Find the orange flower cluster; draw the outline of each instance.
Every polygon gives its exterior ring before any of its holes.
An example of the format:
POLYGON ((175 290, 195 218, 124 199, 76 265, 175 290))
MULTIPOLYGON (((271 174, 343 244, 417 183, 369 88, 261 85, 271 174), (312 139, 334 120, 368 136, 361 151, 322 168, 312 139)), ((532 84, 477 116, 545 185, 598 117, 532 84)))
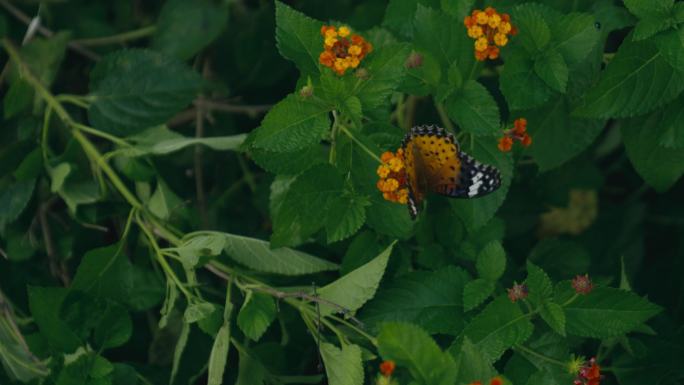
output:
POLYGON ((384 199, 402 204, 406 204, 408 200, 408 193, 406 169, 403 154, 403 149, 398 149, 396 154, 389 151, 382 154, 381 158, 382 164, 378 167, 377 172, 379 179, 376 186, 383 194, 384 199))
POLYGON ((602 377, 600 373, 600 366, 596 362, 596 358, 592 358, 586 362, 579 368, 576 379, 573 382, 574 385, 600 385, 600 381, 602 377))
MULTIPOLYGON (((497 376, 491 379, 489 385, 502 385, 503 383, 503 381, 501 377, 497 376)), ((469 384, 470 385, 482 385, 482 382, 480 381, 475 381, 469 384)))
POLYGON ((508 296, 511 301, 515 303, 516 301, 521 300, 527 298, 529 290, 526 284, 522 284, 514 283, 512 288, 507 289, 508 296))
POLYGON ((515 140, 520 141, 523 146, 526 147, 530 146, 532 144, 532 140, 531 136, 527 132, 527 120, 524 118, 519 118, 514 121, 514 127, 508 130, 504 130, 504 135, 499 139, 498 146, 499 150, 503 152, 507 152, 511 151, 514 141, 515 140))
POLYGON ((475 39, 475 56, 478 61, 483 61, 488 58, 492 60, 498 58, 500 52, 499 47, 505 46, 508 42, 508 35, 512 36, 517 34, 517 29, 511 24, 509 14, 498 14, 495 9, 491 7, 487 7, 484 11, 476 9, 472 11, 471 15, 465 17, 464 22, 467 29, 468 36, 475 39))
POLYGON ((351 33, 350 27, 342 26, 338 28, 325 25, 321 27, 321 34, 324 39, 324 50, 319 56, 319 62, 323 65, 332 69, 339 75, 343 75, 349 69, 356 69, 365 56, 373 50, 372 45, 359 35, 351 33))

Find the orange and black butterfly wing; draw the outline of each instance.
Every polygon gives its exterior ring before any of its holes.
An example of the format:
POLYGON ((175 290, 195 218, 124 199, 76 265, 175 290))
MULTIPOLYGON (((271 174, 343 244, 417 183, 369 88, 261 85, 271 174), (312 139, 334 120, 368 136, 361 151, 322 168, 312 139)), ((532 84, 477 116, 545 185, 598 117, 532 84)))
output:
POLYGON ((427 192, 432 192, 451 197, 462 198, 473 198, 485 195, 497 189, 500 185, 500 173, 496 168, 481 163, 461 151, 455 137, 442 128, 434 126, 419 126, 413 128, 406 135, 402 144, 406 160, 407 178, 409 191, 408 204, 409 212, 412 218, 416 217, 427 192))

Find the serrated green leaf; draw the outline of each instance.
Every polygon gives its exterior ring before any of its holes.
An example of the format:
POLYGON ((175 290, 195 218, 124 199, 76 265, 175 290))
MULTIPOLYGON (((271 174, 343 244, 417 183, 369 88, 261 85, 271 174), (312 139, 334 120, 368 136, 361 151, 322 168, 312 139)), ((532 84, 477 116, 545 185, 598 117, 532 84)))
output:
POLYGON ((414 224, 409 215, 407 208, 403 205, 387 201, 380 196, 371 196, 371 204, 367 209, 367 224, 373 229, 379 233, 402 239, 406 239, 410 237, 412 233, 414 224))
POLYGON ((368 200, 362 196, 342 196, 332 200, 327 213, 325 226, 326 230, 328 243, 336 242, 348 238, 357 232, 365 222, 366 216, 366 208, 369 204, 368 200))
POLYGON ((458 368, 450 354, 441 351, 439 347, 429 335, 420 328, 412 324, 391 322, 384 324, 378 336, 378 350, 384 359, 395 361, 398 366, 407 368, 415 381, 421 385, 450 385, 455 383, 458 368))
POLYGON ((506 265, 506 254, 500 242, 496 241, 493 241, 489 243, 479 252, 476 263, 476 267, 479 277, 492 281, 496 281, 503 275, 506 265))
POLYGON ((657 16, 646 16, 640 19, 635 27, 633 35, 633 40, 637 41, 646 39, 660 32, 670 28, 672 26, 664 20, 662 16, 657 16))
POLYGON ((669 132, 670 126, 666 122, 671 122, 673 118, 679 119, 679 112, 675 112, 672 116, 666 109, 657 111, 651 114, 623 121, 621 125, 621 130, 628 157, 639 175, 650 185, 658 191, 667 191, 684 173, 684 152, 677 148, 666 148, 660 144, 661 138, 669 132))
POLYGON ((133 324, 129 313, 121 306, 114 303, 108 303, 107 307, 98 326, 94 329, 94 342, 97 347, 101 349, 106 349, 118 347, 124 345, 130 338, 133 332, 133 324))
POLYGON ((26 207, 32 197, 36 181, 32 179, 30 180, 21 180, 11 184, 10 186, 4 188, 2 194, 0 194, 0 232, 4 232, 4 228, 9 224, 16 220, 26 207))
POLYGON ((194 99, 201 85, 201 77, 181 62, 152 51, 139 49, 130 49, 113 52, 100 61, 92 71, 89 97, 93 100, 88 110, 88 117, 92 125, 99 130, 123 136, 131 135, 145 128, 162 124, 185 107, 194 99))
POLYGON ((540 315, 542 318, 554 331, 563 336, 567 335, 565 329, 566 327, 566 322, 565 313, 563 307, 553 302, 545 302, 540 308, 540 315))
POLYGON ((419 96, 424 96, 430 93, 432 89, 439 85, 442 75, 440 64, 433 55, 425 51, 413 51, 410 55, 420 55, 421 59, 421 64, 415 67, 410 67, 406 69, 406 73, 402 83, 399 89, 404 92, 419 96))
POLYGON ((462 20, 465 16, 469 14, 473 8, 475 0, 441 0, 440 2, 442 10, 443 10, 451 15, 457 20, 462 20))
POLYGON ((192 268, 198 265, 203 260, 219 255, 225 247, 226 242, 226 238, 223 234, 217 233, 210 234, 196 236, 184 241, 180 246, 175 249, 179 256, 183 265, 187 268, 192 268))
POLYGON ((464 328, 464 336, 468 337, 482 352, 491 362, 495 361, 503 354, 505 350, 517 344, 524 342, 533 332, 533 326, 528 316, 521 311, 519 305, 511 302, 509 298, 505 295, 497 298, 493 301, 464 328))
POLYGON ((258 341, 276 317, 276 306, 272 298, 265 294, 250 291, 247 295, 237 318, 237 324, 246 336, 255 341, 258 341))
POLYGON ((278 49, 282 56, 294 62, 303 73, 311 74, 319 72, 318 59, 319 55, 323 50, 323 39, 320 33, 322 23, 307 16, 299 12, 279 1, 276 1, 276 39, 278 49))
POLYGON ((528 274, 525 282, 527 284, 529 291, 529 300, 534 306, 539 306, 548 301, 553 294, 553 285, 547 274, 540 268, 528 260, 527 263, 527 270, 528 274))
POLYGON ((628 332, 660 312, 662 308, 631 292, 607 287, 600 287, 594 289, 591 293, 579 297, 565 307, 567 333, 585 337, 604 338, 617 336, 628 332))
POLYGON ((519 31, 519 34, 515 36, 515 40, 524 47, 529 54, 533 54, 541 51, 551 41, 551 31, 544 17, 535 4, 524 4, 514 8, 511 17, 519 31))
POLYGON ((534 69, 536 74, 551 88, 559 92, 564 93, 566 89, 568 80, 569 72, 568 68, 562 55, 557 50, 547 50, 537 58, 534 63, 534 69))
POLYGON ((362 385, 364 381, 364 372, 362 364, 362 352, 358 345, 343 345, 341 350, 330 343, 321 343, 320 350, 327 376, 328 383, 331 385, 362 385))
POLYGON ((4 110, 3 108, 4 118, 7 120, 19 114, 30 107, 32 103, 34 95, 34 91, 31 85, 24 80, 19 79, 13 82, 12 82, 4 97, 3 104, 4 110))
POLYGON ((534 66, 534 62, 524 50, 512 48, 509 55, 506 59, 503 70, 500 77, 500 87, 501 91, 505 97, 510 109, 517 110, 536 107, 541 105, 549 99, 555 92, 535 73, 534 66))
POLYGON ((657 35, 652 38, 663 58, 674 68, 680 72, 684 72, 684 28, 678 28, 657 35))
POLYGON ((413 33, 413 20, 416 10, 416 5, 423 2, 419 0, 389 0, 383 19, 382 25, 398 35, 405 37, 410 37, 413 33))
POLYGON ((512 160, 509 154, 502 153, 496 146, 496 139, 491 137, 484 137, 480 138, 476 138, 471 142, 475 147, 462 146, 462 150, 468 153, 481 162, 495 167, 500 170, 502 177, 502 183, 500 188, 493 193, 481 198, 475 199, 451 200, 450 204, 453 211, 464 223, 469 230, 475 230, 483 226, 491 219, 502 204, 507 194, 511 182, 513 169, 512 160))
POLYGON ((604 121, 597 119, 584 119, 571 116, 571 104, 565 96, 559 96, 543 106, 533 110, 523 111, 518 115, 528 118, 528 130, 534 141, 532 145, 526 150, 529 151, 542 172, 553 169, 563 164, 579 154, 594 142, 604 127, 604 121))
POLYGON ((160 12, 152 42, 152 47, 166 54, 185 60, 190 58, 207 46, 218 37, 228 22, 228 2, 216 2, 209 0, 196 0, 192 1, 180 0, 166 1, 160 12))
POLYGON ((381 288, 373 299, 364 306, 359 316, 370 328, 377 328, 384 321, 400 321, 413 323, 419 326, 429 333, 457 334, 463 326, 463 306, 462 301, 464 286, 469 278, 468 274, 462 269, 451 266, 432 272, 414 272, 397 278, 381 288))
POLYGON ((489 379, 496 375, 496 371, 487 358, 466 336, 460 345, 453 345, 449 348, 449 352, 455 357, 455 362, 459 368, 458 373, 458 384, 467 384, 484 379, 489 379))
POLYGON ((315 165, 327 162, 323 146, 317 143, 292 152, 273 152, 268 150, 251 147, 249 151, 251 158, 257 165, 266 170, 275 174, 291 175, 295 175, 300 173, 315 165))
POLYGON ((188 323, 192 323, 200 321, 210 316, 215 311, 216 307, 212 304, 208 302, 197 302, 189 305, 186 309, 184 313, 184 322, 188 323))
POLYGON ((484 302, 488 298, 491 296, 495 288, 495 282, 484 278, 479 278, 474 280, 467 282, 463 290, 463 303, 464 311, 469 311, 475 308, 484 302))
MULTIPOLYGON (((322 298, 341 307, 346 311, 353 313, 374 296, 385 271, 394 243, 392 243, 373 260, 319 289, 317 293, 322 298)), ((323 303, 319 304, 321 314, 327 315, 342 311, 342 309, 323 303)))
POLYGON ((648 16, 659 14, 664 15, 668 13, 672 8, 675 0, 624 0, 624 4, 630 12, 639 17, 643 17, 648 16))
POLYGON ((313 145, 321 140, 323 136, 330 128, 329 109, 315 102, 303 99, 297 95, 290 95, 273 107, 264 118, 260 126, 251 133, 251 144, 255 147, 276 152, 292 152, 313 145))
POLYGON ((588 90, 581 106, 575 110, 575 114, 580 116, 601 118, 618 117, 628 117, 646 113, 674 99, 684 88, 684 74, 677 72, 668 64, 652 42, 648 41, 633 42, 625 41, 620 47, 614 58, 603 72, 599 82, 593 87, 588 90), (640 95, 636 99, 633 95, 640 95))
POLYGON ((475 135, 485 135, 494 133, 500 130, 500 121, 499 110, 496 102, 487 89, 478 82, 474 80, 467 80, 463 87, 452 94, 446 100, 446 107, 448 115, 464 130, 475 135))
POLYGON ((328 164, 322 164, 309 169, 299 176, 290 186, 274 219, 274 231, 270 241, 274 247, 296 245, 322 228, 325 224, 326 216, 320 214, 327 212, 331 203, 343 193, 343 181, 337 170, 328 164))
POLYGON ((157 183, 157 187, 147 204, 149 211, 161 219, 169 219, 173 213, 182 208, 183 202, 168 186, 163 180, 158 179, 157 183))
POLYGON ((405 74, 406 70, 404 64, 409 54, 410 50, 408 44, 393 44, 381 48, 371 53, 365 61, 364 66, 369 75, 367 79, 361 79, 356 88, 356 95, 361 102, 364 112, 373 111, 387 104, 389 96, 394 92, 401 82, 405 74))
POLYGON ((226 254, 236 261, 256 271, 285 275, 302 275, 325 271, 335 270, 339 267, 335 264, 299 251, 288 248, 281 248, 271 249, 268 242, 254 238, 225 233, 226 239, 225 250, 226 254))
POLYGON ((553 39, 551 43, 551 48, 561 53, 568 67, 572 67, 586 60, 587 56, 599 42, 601 37, 601 30, 595 27, 597 17, 591 14, 583 13, 570 13, 558 18, 550 26, 552 33, 553 39))
POLYGON ((264 385, 268 371, 264 364, 244 349, 238 348, 239 358, 239 366, 237 379, 235 385, 264 385))

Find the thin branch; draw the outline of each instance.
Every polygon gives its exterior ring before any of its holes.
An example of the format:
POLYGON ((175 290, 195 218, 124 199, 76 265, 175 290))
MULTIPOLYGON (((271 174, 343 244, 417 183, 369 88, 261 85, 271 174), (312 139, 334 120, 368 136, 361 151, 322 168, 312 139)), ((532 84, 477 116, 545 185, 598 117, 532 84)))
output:
POLYGON ((204 99, 205 100, 196 100, 194 103, 194 107, 181 112, 169 120, 167 123, 168 127, 178 126, 189 122, 196 118, 197 111, 201 103, 201 108, 205 110, 205 112, 214 111, 224 112, 236 114, 245 114, 252 118, 256 117, 260 114, 267 112, 273 106, 269 104, 259 105, 238 105, 220 101, 216 101, 204 99))
POLYGON ((92 47, 97 46, 101 46, 113 44, 121 44, 126 42, 151 36, 156 30, 156 26, 152 25, 135 30, 125 32, 109 36, 92 38, 76 39, 71 42, 84 46, 88 46, 92 47))
POLYGON ((4 318, 7 322, 7 324, 11 329, 15 338, 28 355, 32 361, 39 366, 38 370, 46 372, 48 371, 43 362, 40 361, 31 351, 28 345, 14 319, 14 313, 9 301, 6 300, 4 293, 0 289, 0 318, 4 318))
MULTIPOLYGON (((19 9, 6 0, 0 0, 0 5, 8 11, 14 17, 27 25, 31 25, 33 19, 25 14, 19 9)), ((68 42, 68 47, 74 51, 94 61, 99 61, 101 56, 74 41, 68 42)), ((39 25, 37 30, 42 36, 50 37, 54 35, 53 31, 43 26, 39 25)))
POLYGON ((60 280, 65 287, 69 286, 70 280, 65 267, 57 255, 53 240, 51 229, 47 219, 47 213, 49 209, 50 202, 47 202, 40 205, 38 212, 39 221, 49 263, 51 274, 60 280))
MULTIPOLYGON (((207 205, 204 184, 204 174, 202 164, 203 147, 199 144, 194 147, 194 175, 197 199, 197 203, 201 221, 203 228, 208 228, 209 223, 207 209, 207 205)), ((200 94, 197 98, 196 120, 195 131, 195 138, 202 138, 204 135, 204 130, 205 110, 201 102, 204 100, 204 95, 200 94)), ((202 67, 202 74, 205 79, 209 73, 209 68, 208 61, 204 60, 202 67)))

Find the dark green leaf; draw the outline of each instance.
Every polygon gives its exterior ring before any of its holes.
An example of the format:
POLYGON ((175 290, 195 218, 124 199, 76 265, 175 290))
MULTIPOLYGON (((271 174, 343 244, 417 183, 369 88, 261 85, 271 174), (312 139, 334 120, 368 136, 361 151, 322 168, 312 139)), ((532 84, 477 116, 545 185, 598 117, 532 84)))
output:
POLYGON ((276 306, 272 298, 268 295, 254 292, 249 292, 246 297, 242 307, 237 318, 237 324, 244 334, 253 340, 258 341, 276 317, 276 306))
POLYGON ((467 80, 462 88, 449 96, 446 101, 447 114, 464 130, 475 135, 492 134, 500 130, 500 123, 499 110, 496 102, 487 89, 478 82, 473 80, 467 80))
POLYGON ((9 224, 16 220, 26 207, 32 196, 36 182, 35 180, 20 180, 3 189, 3 191, 0 195, 0 232, 4 232, 4 228, 9 224))
POLYGON ((81 345, 81 342, 77 335, 68 327, 66 323, 59 318, 59 312, 63 301, 68 293, 68 289, 28 286, 29 309, 41 333, 46 339, 51 348, 59 352, 71 353, 81 345))
POLYGON ((504 273, 506 265, 506 254, 500 242, 496 241, 492 241, 483 248, 478 255, 476 263, 477 272, 480 277, 492 281, 498 280, 504 273))
POLYGON ((95 128, 118 135, 127 136, 135 133, 145 128, 162 124, 190 103, 199 91, 202 78, 181 62, 151 51, 135 49, 117 51, 104 58, 93 70, 91 75, 90 96, 93 100, 88 111, 89 120, 95 128))
POLYGON ((219 35, 226 25, 228 20, 228 3, 224 1, 216 2, 209 0, 195 0, 191 1, 181 0, 170 0, 164 3, 157 21, 152 47, 166 54, 177 57, 183 60, 189 59, 208 45, 219 35))
POLYGON ((364 223, 366 218, 366 208, 369 204, 368 199, 362 196, 346 195, 333 199, 330 203, 325 225, 328 243, 336 242, 348 238, 358 231, 364 223))
POLYGON ((529 261, 527 263, 527 269, 528 275, 526 281, 529 291, 529 300, 534 306, 539 306, 546 302, 553 294, 553 285, 547 274, 540 268, 529 261))
POLYGON ((534 69, 536 73, 548 86, 557 91, 563 93, 565 92, 567 85, 569 73, 568 67, 562 55, 557 50, 547 50, 537 58, 534 64, 534 69))
POLYGON ((566 334, 565 330, 566 328, 566 320, 565 313, 563 307, 559 305, 554 302, 545 302, 540 308, 540 315, 545 322, 556 332, 564 337, 566 334))
POLYGON ((530 54, 534 54, 541 51, 551 41, 551 30, 537 4, 530 3, 521 5, 515 8, 511 16, 515 26, 519 29, 519 33, 515 38, 526 50, 530 54))
POLYGON ((463 292, 463 305, 465 311, 469 311, 475 308, 484 302, 488 298, 491 296, 495 288, 495 282, 483 278, 479 278, 466 283, 463 292))
POLYGON ((540 106, 552 96, 555 92, 535 73, 534 66, 534 62, 524 50, 511 48, 510 54, 507 58, 502 72, 500 78, 500 88, 507 101, 509 106, 512 110, 516 110, 540 106))
POLYGON ((278 1, 276 3, 276 35, 277 45, 281 55, 288 59, 292 60, 303 73, 312 74, 318 72, 318 59, 319 55, 323 50, 323 39, 320 33, 322 23, 307 16, 278 1))
POLYGON ((404 64, 410 51, 408 44, 393 44, 381 48, 371 53, 367 59, 364 59, 364 67, 368 72, 369 77, 366 79, 361 79, 356 89, 356 95, 359 99, 365 112, 376 110, 386 104, 390 95, 394 92, 401 82, 406 70, 404 64))

